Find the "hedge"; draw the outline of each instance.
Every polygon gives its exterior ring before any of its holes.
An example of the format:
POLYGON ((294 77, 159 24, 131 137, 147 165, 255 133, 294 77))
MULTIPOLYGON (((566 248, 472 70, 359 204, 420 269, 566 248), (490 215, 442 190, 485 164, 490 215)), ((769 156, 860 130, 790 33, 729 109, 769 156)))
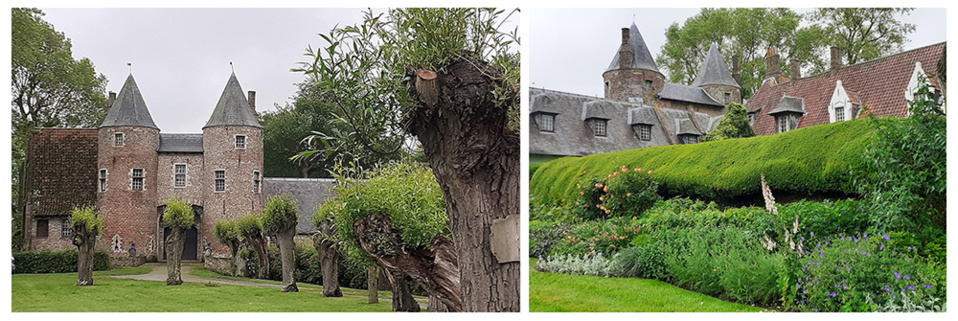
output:
POLYGON ((813 126, 775 135, 733 139, 687 145, 660 146, 579 157, 562 157, 539 166, 530 180, 530 194, 543 200, 572 200, 577 184, 590 178, 607 175, 622 166, 652 170, 654 178, 659 184, 659 193, 666 196, 687 196, 709 200, 727 201, 760 195, 760 178, 763 174, 773 192, 790 191, 804 193, 853 193, 857 190, 855 182, 864 166, 862 159, 866 138, 874 132, 867 120, 862 119, 829 124, 813 126))
MULTIPOLYGON (((14 274, 60 273, 66 273, 77 272, 77 267, 78 253, 76 249, 56 252, 50 251, 37 251, 13 253, 14 261, 14 274)), ((101 251, 94 252, 93 267, 95 271, 110 269, 110 263, 108 253, 101 251)))

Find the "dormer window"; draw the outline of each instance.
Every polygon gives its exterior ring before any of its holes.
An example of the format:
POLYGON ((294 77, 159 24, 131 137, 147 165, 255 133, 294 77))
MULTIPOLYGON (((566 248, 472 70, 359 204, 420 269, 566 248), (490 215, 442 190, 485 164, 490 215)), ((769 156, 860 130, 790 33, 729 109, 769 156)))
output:
POLYGON ((694 144, 699 142, 699 137, 698 135, 694 135, 688 134, 690 135, 679 135, 680 139, 683 144, 694 144))
POLYGON ((750 125, 753 125, 756 117, 756 113, 752 112, 754 113, 749 113, 747 114, 748 120, 750 125))
POLYGON ((845 115, 845 108, 843 107, 836 107, 835 109, 836 121, 844 121, 846 120, 845 115))
POLYGON ((594 136, 603 137, 607 136, 607 120, 605 119, 592 118, 587 121, 593 132, 594 136))
POLYGON ((124 146, 124 133, 115 133, 114 136, 114 145, 115 147, 119 147, 124 146))
POLYGON ((554 128, 555 116, 554 114, 540 113, 535 114, 535 121, 537 125, 539 130, 543 132, 554 132, 554 128))
POLYGON ((235 149, 246 149, 246 136, 244 135, 235 135, 235 149))
POLYGON ((652 125, 646 124, 637 124, 633 125, 633 129, 635 137, 643 141, 651 141, 651 129, 652 125))
POLYGON ((776 116, 776 121, 777 133, 781 133, 789 131, 789 125, 788 116, 786 115, 778 115, 780 116, 776 116))

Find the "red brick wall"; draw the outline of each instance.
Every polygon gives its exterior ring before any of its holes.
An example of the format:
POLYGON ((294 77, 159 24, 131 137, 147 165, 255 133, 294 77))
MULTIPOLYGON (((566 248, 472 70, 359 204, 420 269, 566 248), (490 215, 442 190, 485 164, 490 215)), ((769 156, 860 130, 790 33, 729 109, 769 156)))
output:
POLYGON ((45 250, 58 251, 74 249, 76 248, 72 243, 72 237, 62 237, 62 222, 70 218, 67 216, 41 216, 32 218, 27 227, 30 235, 36 236, 37 220, 48 220, 48 237, 34 237, 32 241, 32 250, 45 250))
POLYGON ((96 247, 106 250, 114 257, 127 257, 132 242, 136 244, 137 256, 156 256, 156 247, 160 241, 157 234, 158 220, 156 201, 158 185, 157 176, 157 149, 159 141, 159 130, 154 128, 134 127, 108 127, 100 129, 98 142, 99 146, 98 169, 108 169, 107 191, 98 193, 98 204, 104 225, 104 232, 96 247), (144 181, 142 191, 131 190, 131 172, 133 168, 144 168, 144 181), (114 147, 114 135, 117 131, 124 133, 124 146, 114 147), (113 252, 113 239, 118 234, 122 243, 119 251, 113 252), (151 246, 151 238, 155 243, 151 246))
POLYGON ((661 92, 664 87, 665 79, 662 74, 654 71, 637 69, 629 69, 625 70, 614 70, 606 71, 603 75, 603 84, 608 83, 608 87, 605 94, 605 98, 620 101, 627 101, 631 97, 642 97, 647 104, 651 103, 657 93, 661 92), (653 80, 652 91, 646 91, 645 80, 653 80))
POLYGON ((204 174, 204 157, 202 153, 160 153, 158 157, 157 180, 157 186, 158 190, 156 202, 156 206, 164 205, 166 200, 172 196, 176 196, 191 204, 202 205, 205 189, 212 184, 211 178, 204 174), (174 187, 174 164, 186 164, 186 187, 174 187))
POLYGON ((253 171, 259 171, 262 186, 263 158, 263 130, 259 128, 240 126, 216 126, 204 128, 204 137, 203 142, 205 162, 203 176, 209 182, 205 187, 204 213, 201 219, 205 228, 199 229, 199 243, 204 245, 209 241, 215 253, 221 255, 228 255, 229 251, 227 247, 216 240, 212 233, 212 227, 217 220, 228 219, 234 219, 249 213, 262 211, 264 199, 261 192, 253 193, 253 171), (214 174, 215 170, 225 170, 226 184, 225 192, 214 192, 214 174), (235 140, 234 135, 246 135, 246 149, 235 149, 234 144, 235 140))

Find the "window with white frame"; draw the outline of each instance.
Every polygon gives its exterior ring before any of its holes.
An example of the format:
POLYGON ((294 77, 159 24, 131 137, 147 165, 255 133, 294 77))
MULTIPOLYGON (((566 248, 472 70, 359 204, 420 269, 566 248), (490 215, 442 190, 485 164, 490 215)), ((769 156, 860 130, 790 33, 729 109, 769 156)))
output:
POLYGON ((259 193, 261 184, 260 173, 259 171, 253 171, 253 192, 255 193, 259 193))
POLYGON ((225 170, 216 170, 215 172, 214 170, 215 188, 215 192, 225 192, 225 170))
POLYGON ((696 135, 682 135, 682 140, 683 144, 694 144, 699 142, 699 137, 696 135))
POLYGON ((186 170, 187 164, 174 164, 174 187, 179 188, 186 187, 186 170))
POLYGON ((607 136, 607 120, 603 119, 596 119, 594 118, 589 120, 589 124, 593 132, 594 136, 600 136, 602 137, 607 136))
POLYGON ((536 114, 536 122, 540 131, 549 132, 554 132, 554 123, 555 115, 542 113, 536 114))
POLYGON ((776 116, 776 120, 777 128, 779 133, 786 132, 789 130, 789 125, 788 118, 786 115, 776 116))
POLYGON ((144 169, 138 169, 134 168, 131 172, 131 190, 143 190, 144 182, 144 169))
POLYGON ((72 235, 72 226, 70 223, 69 219, 65 218, 62 220, 61 227, 61 237, 71 237, 72 235))
POLYGON ((755 119, 756 117, 756 113, 748 113, 747 117, 750 125, 754 124, 755 119))
POLYGON ((107 189, 107 176, 108 174, 107 169, 100 169, 99 172, 99 190, 104 193, 107 189))
POLYGON ((114 145, 115 147, 119 147, 124 145, 124 133, 114 133, 114 145))
POLYGON ((835 109, 836 121, 845 121, 845 108, 843 107, 836 107, 835 109))
POLYGON ((235 135, 235 148, 238 149, 245 149, 246 147, 246 136, 244 135, 235 135))

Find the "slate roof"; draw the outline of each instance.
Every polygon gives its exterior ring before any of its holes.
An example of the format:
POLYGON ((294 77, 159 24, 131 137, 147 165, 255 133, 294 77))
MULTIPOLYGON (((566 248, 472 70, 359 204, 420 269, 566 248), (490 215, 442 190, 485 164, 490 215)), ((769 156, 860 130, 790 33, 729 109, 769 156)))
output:
POLYGON ((146 104, 136 84, 132 74, 130 74, 123 85, 100 127, 135 126, 141 127, 158 128, 153 121, 146 104))
POLYGON ((693 87, 700 87, 710 85, 726 85, 741 88, 731 75, 719 51, 716 43, 712 43, 705 59, 700 66, 699 71, 692 84, 693 87))
POLYGON ((188 153, 201 153, 204 151, 203 146, 203 134, 165 134, 161 133, 159 144, 157 151, 160 152, 188 153))
POLYGON ((746 103, 746 108, 751 112, 761 109, 757 114, 753 125, 756 135, 769 135, 775 133, 774 117, 767 113, 786 95, 804 99, 805 115, 801 119, 797 128, 829 123, 828 105, 835 88, 837 80, 841 80, 843 86, 847 92, 854 92, 858 101, 876 116, 887 116, 904 117, 907 113, 907 104, 905 100, 904 92, 914 70, 916 61, 920 61, 931 82, 937 86, 937 82, 934 78, 938 61, 942 58, 942 49, 946 46, 943 42, 844 67, 812 76, 786 82, 776 81, 766 81, 746 103))
POLYGON ((767 112, 768 114, 773 115, 778 113, 789 112, 805 113, 804 104, 804 100, 801 98, 791 97, 787 96, 783 96, 775 107, 767 112))
POLYGON ((204 128, 216 126, 246 126, 262 128, 256 116, 250 107, 249 102, 234 73, 230 77, 212 114, 204 128))
MULTIPOLYGON (((632 54, 631 69, 641 69, 650 70, 658 72, 659 71, 652 57, 651 53, 635 23, 630 26, 629 41, 632 54)), ((612 61, 606 71, 619 69, 619 54, 617 50, 612 61)))
POLYGON ((335 193, 330 189, 336 185, 335 179, 311 178, 273 178, 267 177, 263 179, 263 192, 266 199, 279 195, 284 195, 296 201, 299 220, 297 224, 297 233, 302 234, 308 234, 314 232, 316 229, 312 222, 312 215, 316 208, 327 200, 335 197, 335 193))
POLYGON ((662 91, 658 95, 660 98, 665 99, 689 102, 706 105, 710 105, 724 107, 724 105, 720 103, 707 94, 702 88, 670 83, 665 83, 662 91))
POLYGON ((27 167, 26 190, 33 191, 28 196, 32 214, 36 216, 69 216, 75 206, 96 206, 97 180, 98 128, 43 128, 38 132, 30 135, 27 154, 27 167))

